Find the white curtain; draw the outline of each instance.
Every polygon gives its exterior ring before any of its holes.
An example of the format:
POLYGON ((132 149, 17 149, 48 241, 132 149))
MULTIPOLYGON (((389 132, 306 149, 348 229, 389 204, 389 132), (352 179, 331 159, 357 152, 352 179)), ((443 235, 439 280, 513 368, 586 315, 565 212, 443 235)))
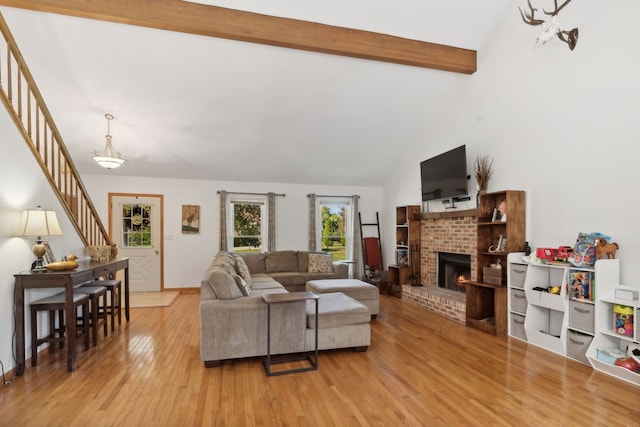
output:
POLYGON ((219 230, 220 238, 220 251, 228 251, 227 230, 227 192, 223 190, 219 191, 220 197, 220 226, 219 230))

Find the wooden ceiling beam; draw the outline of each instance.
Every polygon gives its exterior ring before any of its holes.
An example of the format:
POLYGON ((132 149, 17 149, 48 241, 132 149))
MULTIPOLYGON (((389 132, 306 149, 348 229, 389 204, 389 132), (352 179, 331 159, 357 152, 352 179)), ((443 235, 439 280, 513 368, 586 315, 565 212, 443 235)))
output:
POLYGON ((71 16, 214 37, 351 57, 467 74, 473 74, 476 70, 476 51, 377 33, 293 19, 276 17, 249 12, 176 0, 0 0, 0 5, 71 16))

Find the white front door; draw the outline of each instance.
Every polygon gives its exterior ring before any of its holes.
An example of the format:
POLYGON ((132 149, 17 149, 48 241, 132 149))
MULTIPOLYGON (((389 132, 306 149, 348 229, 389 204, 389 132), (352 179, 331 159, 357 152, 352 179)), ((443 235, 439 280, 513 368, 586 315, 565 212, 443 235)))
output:
POLYGON ((163 234, 162 227, 163 195, 157 195, 113 194, 109 193, 110 210, 110 232, 113 242, 118 245, 118 257, 129 257, 129 280, 131 292, 152 291, 159 291, 163 289, 162 260, 162 251, 163 247, 161 238, 163 234))

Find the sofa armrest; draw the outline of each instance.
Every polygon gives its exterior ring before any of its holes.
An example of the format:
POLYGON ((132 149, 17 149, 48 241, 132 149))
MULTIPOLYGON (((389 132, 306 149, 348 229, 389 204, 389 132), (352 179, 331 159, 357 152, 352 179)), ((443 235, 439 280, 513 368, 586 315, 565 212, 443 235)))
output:
MULTIPOLYGON (((260 294, 229 300, 212 299, 200 301, 200 348, 202 360, 206 362, 265 355, 267 346, 267 305, 260 294)), ((304 351, 305 346, 304 340, 306 325, 305 303, 302 301, 294 303, 273 304, 271 308, 271 348, 273 354, 284 354, 304 351)))
POLYGON ((341 262, 339 261, 334 261, 333 264, 333 268, 335 273, 337 274, 338 278, 344 279, 348 278, 349 272, 349 265, 341 262))

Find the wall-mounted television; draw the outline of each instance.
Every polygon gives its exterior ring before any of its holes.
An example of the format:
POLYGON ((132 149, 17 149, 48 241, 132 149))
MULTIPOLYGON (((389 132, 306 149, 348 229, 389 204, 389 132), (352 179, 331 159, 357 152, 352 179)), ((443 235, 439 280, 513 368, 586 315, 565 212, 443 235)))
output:
POLYGON ((467 184, 468 178, 467 171, 466 146, 462 145, 449 151, 428 159, 421 162, 420 166, 421 170, 421 180, 422 200, 425 201, 445 199, 455 199, 459 197, 468 195, 467 184))

